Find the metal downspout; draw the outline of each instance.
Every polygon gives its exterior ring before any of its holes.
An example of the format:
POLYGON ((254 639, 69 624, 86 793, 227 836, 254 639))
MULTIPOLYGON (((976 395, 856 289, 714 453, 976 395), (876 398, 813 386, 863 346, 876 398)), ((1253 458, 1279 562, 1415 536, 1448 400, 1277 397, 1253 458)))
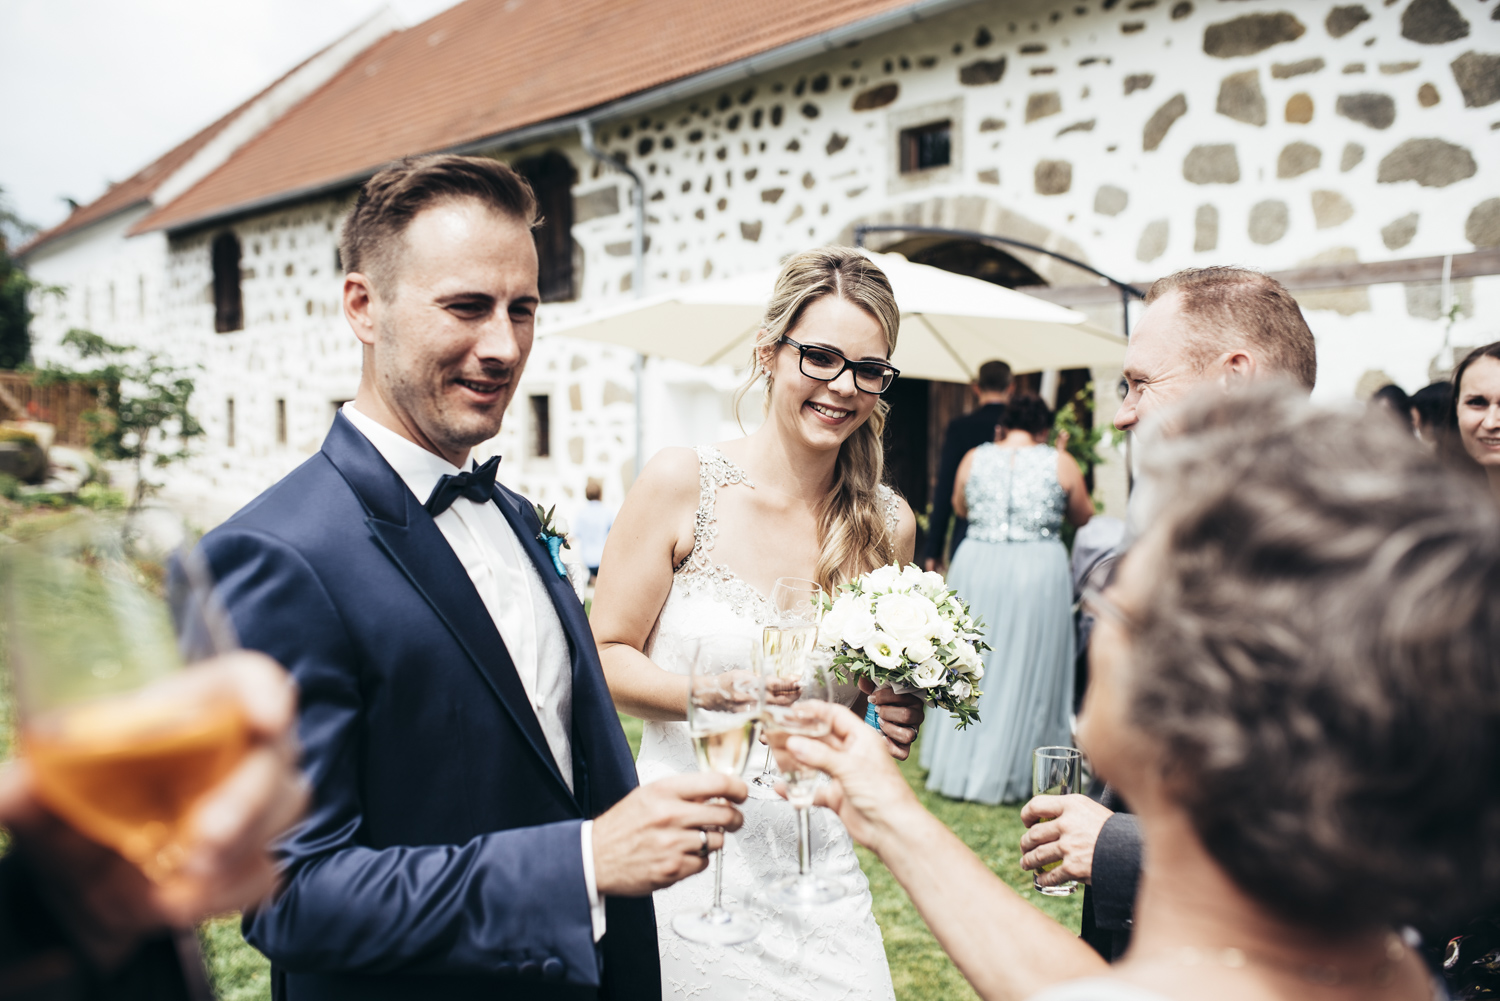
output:
MULTIPOLYGON (((646 265, 645 255, 646 193, 643 177, 626 163, 609 156, 595 144, 591 120, 581 119, 578 126, 581 142, 585 151, 598 162, 627 175, 632 181, 635 216, 632 234, 633 275, 632 288, 636 299, 645 295, 646 265)), ((643 465, 643 426, 644 420, 643 391, 645 355, 637 353, 633 364, 635 408, 635 450, 634 469, 637 478, 643 465)))

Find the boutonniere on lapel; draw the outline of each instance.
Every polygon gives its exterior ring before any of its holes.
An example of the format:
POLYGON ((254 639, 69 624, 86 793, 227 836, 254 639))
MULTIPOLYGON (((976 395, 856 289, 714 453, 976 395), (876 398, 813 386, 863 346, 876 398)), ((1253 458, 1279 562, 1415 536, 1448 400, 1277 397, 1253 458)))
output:
POLYGON ((545 509, 538 503, 534 508, 534 512, 540 524, 541 529, 535 539, 546 547, 556 570, 560 577, 568 579, 568 572, 560 554, 562 549, 571 548, 567 540, 567 524, 561 519, 555 517, 555 505, 549 509, 545 509))

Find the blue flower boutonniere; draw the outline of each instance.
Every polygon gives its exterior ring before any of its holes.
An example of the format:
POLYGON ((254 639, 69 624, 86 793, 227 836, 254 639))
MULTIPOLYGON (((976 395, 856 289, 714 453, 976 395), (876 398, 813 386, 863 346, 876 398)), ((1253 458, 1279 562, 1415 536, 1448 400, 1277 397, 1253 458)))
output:
POLYGON ((533 508, 542 528, 535 538, 547 548, 555 569, 563 579, 568 580, 568 572, 560 557, 560 549, 570 548, 566 538, 567 526, 562 520, 555 518, 555 507, 546 510, 539 504, 533 508))

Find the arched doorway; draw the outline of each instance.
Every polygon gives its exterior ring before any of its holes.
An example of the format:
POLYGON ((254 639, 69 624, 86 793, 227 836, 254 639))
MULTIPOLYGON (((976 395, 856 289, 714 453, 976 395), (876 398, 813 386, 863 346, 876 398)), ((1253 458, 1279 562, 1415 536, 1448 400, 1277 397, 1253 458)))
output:
MULTIPOLYGON (((902 378, 885 396, 891 409, 884 436, 888 481, 901 491, 918 515, 930 511, 944 434, 951 420, 976 408, 977 398, 968 385, 902 378)), ((1017 289, 1081 280, 1082 272, 1047 256, 1018 249, 1014 254, 993 244, 960 236, 893 232, 866 241, 873 250, 899 253, 915 262, 1017 289)), ((855 225, 912 225, 960 229, 1021 240, 1086 262, 1087 256, 1080 246, 984 198, 938 198, 854 221, 846 232, 852 238, 855 225)), ((1054 401, 1059 404, 1080 397, 1079 418, 1090 428, 1093 417, 1088 394, 1079 395, 1091 380, 1088 368, 1059 373, 1054 401)), ((1042 372, 1018 375, 1018 389, 1040 391, 1042 372)), ((918 555, 923 552, 926 531, 919 528, 918 555)), ((928 526, 928 530, 947 532, 946 526, 928 526)))

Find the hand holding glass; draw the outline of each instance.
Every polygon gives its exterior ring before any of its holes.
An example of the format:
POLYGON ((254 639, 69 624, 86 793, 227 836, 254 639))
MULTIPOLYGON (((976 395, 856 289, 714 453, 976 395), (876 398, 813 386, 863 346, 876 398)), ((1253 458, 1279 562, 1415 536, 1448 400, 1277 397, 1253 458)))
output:
POLYGON ((251 748, 251 726, 237 695, 220 674, 183 671, 184 663, 234 648, 233 636, 201 564, 185 553, 179 574, 182 643, 178 642, 162 591, 167 550, 181 540, 180 531, 165 512, 144 511, 125 518, 80 517, 33 540, 0 549, 0 589, 5 595, 8 652, 19 701, 21 748, 33 767, 38 797, 79 831, 119 852, 159 884, 175 879, 191 842, 193 813, 200 799, 234 769, 251 748))
POLYGON ((811 872, 810 810, 821 773, 801 763, 786 748, 788 738, 794 735, 816 738, 829 734, 830 726, 826 711, 833 698, 835 679, 832 654, 816 647, 803 660, 802 670, 795 686, 771 687, 767 694, 766 731, 779 768, 787 786, 787 797, 797 812, 798 838, 798 872, 773 881, 766 887, 769 898, 782 906, 799 907, 829 903, 846 895, 845 887, 835 880, 811 872))
MULTIPOLYGON (((728 775, 741 775, 748 759, 754 726, 764 704, 764 688, 756 642, 746 637, 716 636, 701 638, 689 662, 688 726, 700 770, 728 775)), ((696 942, 726 945, 749 941, 759 933, 760 921, 746 911, 722 906, 723 850, 715 853, 713 901, 707 911, 679 913, 672 919, 672 928, 684 938, 696 942)))
MULTIPOLYGON (((1075 747, 1054 747, 1035 748, 1033 763, 1033 795, 1066 796, 1080 791, 1081 753, 1075 747)), ((1033 876, 1034 889, 1045 895, 1058 896, 1072 895, 1079 885, 1073 879, 1055 886, 1043 886, 1038 882, 1040 873, 1052 870, 1061 864, 1060 860, 1042 866, 1033 876)))
MULTIPOLYGON (((770 596, 771 614, 762 631, 768 688, 789 690, 800 678, 807 656, 815 644, 822 613, 822 587, 814 581, 792 577, 781 577, 776 580, 770 596)), ((772 752, 768 745, 762 770, 752 784, 768 788, 774 787, 775 778, 771 768, 772 752)))

